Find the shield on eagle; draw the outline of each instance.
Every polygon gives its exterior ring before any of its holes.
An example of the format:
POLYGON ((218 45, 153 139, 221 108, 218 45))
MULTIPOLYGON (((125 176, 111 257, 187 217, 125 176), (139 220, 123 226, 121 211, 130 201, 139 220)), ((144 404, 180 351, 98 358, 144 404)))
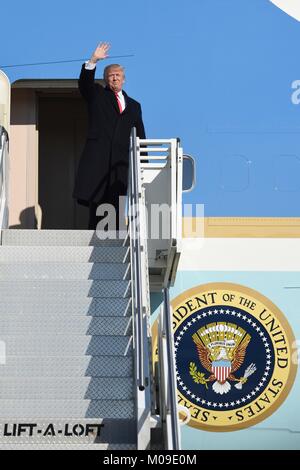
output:
POLYGON ((216 378, 218 382, 223 383, 224 383, 229 376, 231 371, 231 361, 226 361, 223 360, 219 361, 213 361, 212 364, 212 372, 216 378))

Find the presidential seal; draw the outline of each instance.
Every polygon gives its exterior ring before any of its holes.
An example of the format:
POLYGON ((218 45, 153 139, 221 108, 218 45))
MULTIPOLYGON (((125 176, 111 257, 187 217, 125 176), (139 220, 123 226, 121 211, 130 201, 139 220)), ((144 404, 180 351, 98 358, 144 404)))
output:
POLYGON ((293 384, 297 367, 292 360, 294 337, 291 329, 282 312, 267 298, 258 292, 244 286, 228 283, 214 283, 199 286, 183 293, 172 301, 176 372, 177 376, 178 403, 189 410, 191 417, 188 425, 210 431, 231 431, 248 427, 261 421, 273 413, 282 403, 287 396, 293 384))

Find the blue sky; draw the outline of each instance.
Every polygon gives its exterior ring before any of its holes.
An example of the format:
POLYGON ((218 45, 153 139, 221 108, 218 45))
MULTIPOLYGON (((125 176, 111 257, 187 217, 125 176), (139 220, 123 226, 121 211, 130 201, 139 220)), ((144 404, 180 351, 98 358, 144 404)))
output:
MULTIPOLYGON (((49 4, 35 0, 18 1, 1 4, 0 65, 79 59, 89 57, 98 42, 107 41, 112 44, 111 55, 135 54, 131 57, 117 60, 126 66, 126 92, 142 103, 145 124, 148 137, 161 138, 180 137, 185 151, 195 156, 197 163, 197 189, 185 197, 185 201, 204 203, 206 216, 299 216, 300 170, 300 141, 299 106, 292 103, 292 81, 300 79, 299 60, 296 53, 300 38, 300 24, 277 8, 268 0, 129 0, 73 2, 52 0, 49 4)), ((12 81, 23 78, 78 78, 81 62, 3 69, 12 81)), ((99 78, 102 74, 102 63, 96 71, 99 78)))

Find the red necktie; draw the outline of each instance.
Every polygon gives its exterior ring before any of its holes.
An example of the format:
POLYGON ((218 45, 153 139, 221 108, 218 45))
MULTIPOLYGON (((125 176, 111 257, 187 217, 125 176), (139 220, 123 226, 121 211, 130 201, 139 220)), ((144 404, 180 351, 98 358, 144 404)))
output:
POLYGON ((115 94, 117 101, 120 113, 122 113, 122 107, 120 99, 117 92, 116 94, 115 92, 115 94))

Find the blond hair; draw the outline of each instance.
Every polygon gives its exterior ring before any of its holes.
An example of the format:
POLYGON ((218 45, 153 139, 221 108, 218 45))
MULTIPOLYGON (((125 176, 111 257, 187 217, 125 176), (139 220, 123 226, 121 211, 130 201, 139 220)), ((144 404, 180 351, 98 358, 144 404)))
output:
POLYGON ((124 77, 125 75, 125 68, 122 66, 118 64, 109 64, 111 65, 107 65, 104 69, 103 76, 104 80, 106 80, 109 70, 113 68, 117 68, 122 70, 124 77))

